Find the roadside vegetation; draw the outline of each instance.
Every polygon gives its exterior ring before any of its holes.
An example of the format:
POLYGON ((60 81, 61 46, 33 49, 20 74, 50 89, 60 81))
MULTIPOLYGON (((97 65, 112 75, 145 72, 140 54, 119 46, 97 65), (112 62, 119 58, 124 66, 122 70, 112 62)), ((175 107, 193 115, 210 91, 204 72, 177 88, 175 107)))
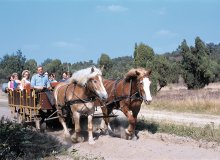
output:
POLYGON ((201 89, 197 90, 177 89, 173 88, 168 90, 161 90, 158 94, 153 97, 153 101, 150 105, 144 106, 142 107, 147 108, 148 108, 156 110, 164 110, 178 112, 185 112, 196 113, 205 114, 220 115, 220 85, 213 89, 201 89))
POLYGON ((147 130, 152 133, 163 133, 172 134, 183 137, 189 137, 198 141, 201 140, 203 140, 209 142, 216 142, 219 146, 220 142, 220 125, 217 129, 212 125, 207 125, 203 127, 198 127, 190 126, 180 125, 169 123, 159 122, 161 123, 151 121, 151 122, 146 120, 142 117, 138 122, 137 125, 136 130, 147 130))
POLYGON ((46 134, 41 133, 34 131, 29 127, 25 127, 19 124, 11 122, 12 121, 7 120, 2 117, 0 121, 0 160, 2 160, 9 159, 7 160, 15 159, 39 159, 43 157, 54 155, 64 151, 65 149, 57 139, 53 137, 46 134))

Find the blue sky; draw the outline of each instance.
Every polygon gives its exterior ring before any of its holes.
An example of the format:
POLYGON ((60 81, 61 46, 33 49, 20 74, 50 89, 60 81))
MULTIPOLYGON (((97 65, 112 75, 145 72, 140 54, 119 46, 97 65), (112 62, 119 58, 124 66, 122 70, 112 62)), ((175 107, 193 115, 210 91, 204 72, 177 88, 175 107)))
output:
POLYGON ((123 56, 133 56, 135 42, 139 43, 143 42, 153 48, 155 52, 159 54, 174 51, 185 38, 189 45, 194 45, 194 41, 197 35, 206 43, 213 42, 216 44, 220 43, 220 0, 0 0, 0 59, 3 55, 15 53, 20 48, 27 59, 35 59, 39 64, 48 58, 54 59, 58 58, 63 62, 68 62, 72 63, 80 61, 87 61, 92 60, 96 63, 102 53, 106 53, 112 58, 123 56))

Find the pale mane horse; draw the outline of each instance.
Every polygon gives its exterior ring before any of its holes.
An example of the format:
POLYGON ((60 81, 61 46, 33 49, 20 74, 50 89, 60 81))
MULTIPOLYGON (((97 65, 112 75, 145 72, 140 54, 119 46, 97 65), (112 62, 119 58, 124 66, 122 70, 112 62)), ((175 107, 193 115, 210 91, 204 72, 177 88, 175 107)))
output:
POLYGON ((70 136, 70 134, 65 122, 65 116, 62 110, 64 108, 70 106, 70 107, 72 114, 72 119, 74 120, 75 126, 75 131, 71 138, 73 142, 80 142, 84 141, 84 138, 80 136, 80 117, 82 114, 88 116, 88 138, 89 144, 94 144, 95 142, 93 138, 93 128, 92 121, 93 115, 95 111, 94 102, 97 98, 102 101, 104 101, 107 99, 108 95, 104 87, 102 80, 102 74, 101 70, 95 67, 88 67, 90 68, 83 69, 73 73, 72 77, 66 82, 68 83, 63 82, 59 83, 55 88, 54 90, 54 94, 56 101, 56 106, 58 110, 59 120, 60 121, 62 125, 64 130, 65 136, 70 136))

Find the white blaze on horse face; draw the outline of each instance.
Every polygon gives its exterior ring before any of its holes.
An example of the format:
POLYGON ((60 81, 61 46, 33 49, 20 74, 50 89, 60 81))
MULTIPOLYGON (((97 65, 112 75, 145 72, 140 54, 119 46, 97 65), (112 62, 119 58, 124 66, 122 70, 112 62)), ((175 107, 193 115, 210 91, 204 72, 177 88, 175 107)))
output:
POLYGON ((152 99, 150 91, 150 86, 151 82, 150 82, 149 78, 145 78, 147 77, 143 78, 143 87, 145 94, 146 97, 145 97, 148 102, 152 101, 152 99))
POLYGON ((107 99, 108 97, 107 91, 106 90, 104 86, 102 81, 102 77, 100 76, 98 76, 100 83, 99 90, 96 91, 97 93, 101 99, 107 99))

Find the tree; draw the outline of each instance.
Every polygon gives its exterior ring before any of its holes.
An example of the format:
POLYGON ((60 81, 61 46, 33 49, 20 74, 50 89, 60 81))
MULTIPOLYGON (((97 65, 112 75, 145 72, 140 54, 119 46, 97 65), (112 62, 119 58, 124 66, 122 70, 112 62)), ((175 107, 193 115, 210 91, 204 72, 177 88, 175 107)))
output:
POLYGON ((169 60, 165 57, 162 55, 156 55, 153 62, 153 70, 157 73, 155 73, 156 75, 155 76, 158 82, 159 86, 159 90, 164 87, 169 83, 171 83, 175 81, 177 81, 178 77, 179 77, 180 71, 178 68, 178 64, 169 60))
POLYGON ((37 63, 34 59, 30 59, 26 61, 24 66, 24 70, 25 69, 29 70, 31 74, 34 74, 36 72, 37 68, 37 63))
POLYGON ((43 67, 44 67, 44 71, 50 73, 48 74, 53 73, 57 74, 56 75, 56 78, 61 79, 63 71, 64 71, 63 68, 61 61, 62 60, 54 59, 56 60, 49 59, 45 60, 42 64, 44 64, 43 67))
POLYGON ((148 66, 151 65, 146 63, 151 63, 153 61, 155 53, 154 55, 154 53, 153 49, 147 45, 146 45, 142 43, 138 44, 140 45, 135 44, 134 57, 134 66, 137 67, 143 67, 145 68, 148 64, 148 66))
POLYGON ((104 69, 108 71, 112 66, 112 60, 111 59, 107 54, 103 53, 102 52, 101 56, 98 61, 98 65, 101 67, 104 66, 104 69))
POLYGON ((25 56, 22 55, 22 51, 21 50, 17 50, 19 51, 16 51, 16 54, 12 54, 12 55, 7 54, 0 59, 0 75, 1 79, 4 79, 11 74, 15 72, 19 74, 19 76, 24 69, 25 62, 26 60, 25 56))
POLYGON ((181 53, 183 58, 181 63, 184 71, 183 77, 187 85, 188 89, 197 89, 202 88, 209 84, 210 82, 214 80, 216 74, 215 73, 216 71, 214 66, 216 66, 216 62, 211 59, 209 55, 210 55, 210 53, 204 42, 198 37, 196 37, 195 42, 195 47, 191 47, 189 48, 186 42, 186 40, 183 41, 179 47, 181 53))

